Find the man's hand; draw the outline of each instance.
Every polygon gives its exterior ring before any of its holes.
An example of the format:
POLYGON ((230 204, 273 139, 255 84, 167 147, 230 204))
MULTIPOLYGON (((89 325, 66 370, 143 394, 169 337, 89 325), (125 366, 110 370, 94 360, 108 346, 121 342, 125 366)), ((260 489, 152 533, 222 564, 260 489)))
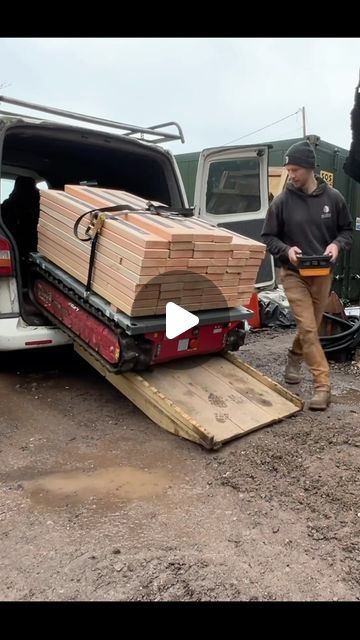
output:
POLYGON ((298 261, 298 257, 302 255, 302 251, 296 246, 289 248, 288 255, 289 261, 295 266, 297 265, 298 261))
POLYGON ((331 257, 331 262, 335 262, 337 258, 339 253, 339 249, 337 245, 334 243, 330 243, 325 250, 324 255, 327 255, 331 257))

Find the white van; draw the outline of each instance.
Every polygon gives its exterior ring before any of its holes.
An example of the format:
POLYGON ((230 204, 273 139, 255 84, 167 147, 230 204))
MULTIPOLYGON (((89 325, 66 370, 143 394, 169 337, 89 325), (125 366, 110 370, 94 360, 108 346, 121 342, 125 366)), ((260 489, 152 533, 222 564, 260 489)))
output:
MULTIPOLYGON (((0 177, 1 181, 0 232, 0 351, 33 348, 65 344, 70 341, 61 330, 51 326, 31 300, 31 263, 28 258, 31 238, 35 235, 39 210, 28 210, 26 198, 15 210, 17 225, 13 225, 6 201, 19 182, 31 182, 39 188, 63 189, 65 184, 74 184, 96 186, 127 191, 150 201, 161 202, 178 211, 188 207, 186 194, 177 163, 172 153, 158 145, 164 142, 179 140, 184 141, 182 130, 176 122, 169 122, 147 128, 134 126, 70 112, 0 96, 0 177), (24 109, 55 115, 66 123, 6 111, 1 106, 2 101, 24 109), (69 124, 69 120, 77 121, 76 125, 69 124), (176 133, 168 131, 169 127, 173 127, 176 133)), ((200 155, 195 184, 195 208, 189 213, 214 225, 224 227, 234 232, 254 237, 264 220, 268 206, 268 145, 254 145, 206 149, 200 155)), ((268 284, 274 280, 272 263, 268 284)))
MULTIPOLYGON (((29 214, 22 202, 14 208, 17 225, 11 223, 11 217, 4 215, 10 194, 14 192, 19 177, 32 178, 37 188, 49 188, 62 189, 66 183, 100 186, 128 191, 150 200, 159 201, 176 208, 187 207, 186 195, 173 154, 157 144, 172 140, 184 140, 181 129, 177 123, 171 122, 148 128, 138 127, 77 114, 0 96, 0 318, 0 351, 38 348, 65 344, 70 342, 66 334, 50 324, 31 301, 31 288, 27 277, 30 264, 25 253, 27 239, 16 237, 19 231, 30 228, 24 217, 29 214), (1 103, 7 103, 25 110, 53 114, 66 120, 65 124, 37 117, 9 112, 3 109, 1 103), (170 133, 168 127, 175 127, 176 133, 170 133), (69 124, 69 119, 78 121, 76 125, 69 124), (96 130, 86 124, 96 125, 96 130)), ((37 214, 34 218, 32 231, 36 234, 37 214)))

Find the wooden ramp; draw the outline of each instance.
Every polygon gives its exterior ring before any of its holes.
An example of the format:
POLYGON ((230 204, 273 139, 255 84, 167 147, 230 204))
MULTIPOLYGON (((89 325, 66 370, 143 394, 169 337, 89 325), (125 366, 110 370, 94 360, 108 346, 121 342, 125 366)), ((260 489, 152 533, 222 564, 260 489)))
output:
POLYGON ((116 375, 111 373, 79 345, 75 345, 75 351, 88 362, 159 426, 173 433, 202 445, 208 449, 216 449, 226 442, 244 435, 249 432, 274 423, 303 409, 303 403, 299 398, 248 365, 232 354, 216 355, 209 357, 199 357, 158 365, 151 370, 138 374, 131 372, 116 375))

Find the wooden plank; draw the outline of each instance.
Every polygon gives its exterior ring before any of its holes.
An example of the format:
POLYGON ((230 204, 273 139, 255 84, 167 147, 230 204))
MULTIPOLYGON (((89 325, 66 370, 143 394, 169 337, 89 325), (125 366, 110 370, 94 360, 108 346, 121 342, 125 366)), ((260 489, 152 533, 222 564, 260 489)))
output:
POLYGON ((250 251, 234 250, 232 253, 232 258, 235 259, 246 259, 250 257, 250 251))
POLYGON ((194 259, 199 259, 206 258, 207 260, 215 258, 224 259, 228 256, 232 255, 232 252, 227 250, 223 251, 224 250, 217 250, 217 249, 212 252, 210 252, 210 250, 201 251, 196 249, 194 249, 193 256, 194 259))
MULTIPOLYGON (((128 241, 147 249, 167 249, 169 245, 167 241, 151 232, 130 223, 125 220, 125 216, 119 216, 114 220, 106 220, 104 226, 105 229, 114 234, 113 241, 118 244, 122 242, 122 235, 128 241)), ((44 206, 49 205, 49 199, 55 207, 61 206, 69 211, 67 213, 58 211, 63 215, 76 220, 78 216, 89 209, 90 201, 88 204, 77 197, 68 193, 61 192, 53 190, 48 190, 45 197, 40 199, 40 208, 43 201, 44 206)), ((106 206, 107 202, 96 196, 93 197, 94 204, 91 208, 106 206)), ((84 218, 89 222, 89 218, 84 218)))
POLYGON ((232 248, 231 243, 220 243, 197 241, 199 240, 195 239, 194 244, 194 252, 201 251, 207 251, 211 252, 222 253, 220 257, 224 258, 231 255, 232 248))
POLYGON ((50 189, 45 191, 40 191, 40 208, 43 202, 45 206, 51 205, 55 208, 60 207, 69 211, 78 216, 90 211, 93 207, 89 206, 89 203, 59 190, 50 189))
POLYGON ((128 240, 145 248, 156 249, 154 248, 164 249, 168 249, 168 241, 143 228, 140 228, 134 224, 133 224, 122 218, 115 219, 105 219, 104 228, 110 231, 116 236, 118 245, 122 243, 122 237, 124 237, 128 240))
MULTIPOLYGON (((119 204, 126 204, 125 200, 103 193, 103 189, 77 185, 70 185, 66 184, 64 187, 65 193, 82 200, 88 203, 92 209, 97 208, 103 208, 107 206, 110 207, 119 204)), ((143 204, 141 200, 141 209, 143 204)))
POLYGON ((264 253, 265 255, 266 247, 263 243, 254 240, 236 232, 232 231, 233 239, 232 243, 235 250, 235 246, 240 243, 247 246, 242 249, 250 249, 251 253, 255 252, 264 253), (240 242, 239 237, 241 240, 240 242))
POLYGON ((193 244, 192 240, 191 242, 184 241, 186 242, 170 242, 169 247, 170 250, 193 250, 193 244))
MULTIPOLYGON (((88 201, 95 206, 99 206, 99 199, 103 199, 103 201, 110 205, 119 204, 128 204, 136 207, 140 209, 146 210, 148 204, 146 200, 132 194, 119 190, 94 187, 88 187, 77 185, 65 185, 65 191, 88 201)), ((223 243, 230 243, 232 240, 232 233, 227 230, 218 228, 196 218, 191 219, 179 217, 176 219, 168 219, 165 221, 171 224, 164 227, 183 229, 186 234, 190 236, 192 232, 201 239, 223 243)), ((165 218, 147 216, 143 216, 143 222, 150 221, 153 223, 160 222, 164 222, 165 218)), ((153 202, 156 205, 161 204, 153 202)))
POLYGON ((78 344, 75 344, 75 351, 141 410, 146 415, 157 424, 166 430, 170 432, 202 445, 209 450, 221 445, 216 444, 212 435, 193 418, 187 414, 171 400, 150 384, 141 376, 130 372, 122 374, 116 375, 110 372, 78 344))
MULTIPOLYGON (((134 205, 138 206, 138 208, 144 208, 144 206, 148 207, 149 200, 140 197, 126 191, 121 190, 117 189, 99 188, 95 188, 95 190, 100 190, 103 194, 112 196, 118 198, 121 193, 121 199, 134 205)), ((151 200, 151 204, 158 206, 166 206, 164 203, 153 200, 151 200)))
MULTIPOLYGON (((113 279, 109 282, 103 280, 101 272, 98 272, 98 267, 94 267, 94 279, 92 283, 91 289, 112 304, 126 313, 131 316, 140 316, 153 315, 157 312, 155 306, 158 295, 157 291, 153 298, 149 300, 149 305, 145 308, 141 307, 137 308, 137 297, 136 304, 133 303, 130 305, 126 303, 127 297, 120 290, 120 288, 116 282, 116 288, 112 286, 114 283, 113 279)), ((54 249, 50 249, 44 241, 39 244, 39 250, 44 256, 84 284, 86 284, 87 278, 87 270, 77 262, 71 259, 64 250, 61 252, 54 249)), ((139 301, 142 299, 140 295, 139 301)))
POLYGON ((296 406, 300 409, 303 409, 304 403, 299 397, 292 393, 282 386, 258 371, 231 353, 228 352, 222 355, 230 362, 250 375, 254 378, 280 395, 296 406))
MULTIPOLYGON (((65 192, 70 193, 82 199, 86 200, 95 196, 104 200, 110 206, 118 204, 129 205, 129 207, 144 210, 146 209, 148 200, 145 199, 128 192, 120 190, 109 189, 101 187, 93 187, 77 185, 65 185, 65 192)), ((158 202, 152 201, 153 204, 157 206, 163 206, 163 204, 158 202)))
MULTIPOLYGON (((53 219, 52 224, 59 221, 69 229, 73 232, 73 228, 75 223, 79 217, 79 214, 74 211, 68 209, 53 202, 41 199, 40 212, 39 220, 41 221, 44 217, 44 213, 53 219)), ((89 218, 85 216, 79 225, 79 231, 83 233, 86 229, 89 223, 89 218)))
MULTIPOLYGON (((247 405, 245 416, 240 395, 236 396, 240 399, 238 404, 232 401, 228 392, 228 385, 217 378, 213 381, 211 373, 205 378, 203 366, 195 367, 191 363, 190 368, 181 368, 177 371, 173 369, 174 363, 168 373, 172 400, 190 414, 201 416, 201 422, 206 425, 211 432, 216 434, 216 439, 222 441, 232 439, 245 431, 260 420, 264 421, 264 413, 259 417, 257 411, 252 408, 251 416, 247 405), (240 415, 244 418, 242 426, 240 415)), ((164 382, 164 373, 163 368, 167 365, 159 365, 150 374, 144 373, 145 380, 151 379, 153 385, 162 390, 164 382)))
MULTIPOLYGON (((39 231, 39 247, 49 251, 56 262, 57 258, 64 259, 65 256, 76 268, 84 277, 82 282, 86 283, 88 270, 89 258, 89 253, 85 248, 81 247, 79 252, 77 247, 76 252, 71 245, 67 244, 53 235, 48 235, 46 230, 42 228, 39 231), (59 251, 60 246, 64 251, 59 251)), ((96 256, 93 274, 93 283, 95 280, 100 284, 105 280, 111 284, 120 294, 123 293, 132 299, 136 296, 136 300, 154 297, 159 290, 159 285, 145 285, 140 287, 138 291, 132 291, 118 281, 117 274, 114 270, 115 263, 96 251, 96 256)))
MULTIPOLYGON (((228 305, 248 303, 249 291, 254 285, 264 245, 226 230, 217 230, 212 226, 197 220, 174 220, 149 214, 145 216, 134 213, 127 213, 114 220, 106 220, 98 241, 92 288, 117 307, 129 313, 131 299, 142 286, 150 282, 160 284, 183 284, 191 289, 201 288, 205 291, 208 286, 221 288, 238 286, 238 292, 222 291, 228 305), (238 248, 241 255, 234 257, 238 248), (199 250, 193 252, 189 246, 199 250), (174 271, 176 275, 170 275, 170 271, 174 271), (114 284, 117 290, 118 300, 114 288, 114 284), (106 291, 112 293, 107 298, 106 291), (187 259, 193 263, 188 266, 187 259), (190 267, 189 273, 183 273, 190 267)), ((71 193, 48 190, 41 196, 42 207, 39 224, 40 244, 48 258, 74 275, 81 274, 81 282, 85 276, 90 245, 78 242, 73 235, 73 225, 80 212, 87 211, 89 206, 98 206, 126 200, 133 206, 137 196, 111 190, 105 190, 70 185, 71 193)), ((222 308, 224 303, 215 297, 219 292, 212 297, 208 293, 201 299, 201 309, 222 308)), ((184 304, 200 305, 198 301, 189 302, 196 291, 184 295, 184 304)), ((154 300, 154 305, 159 304, 163 308, 164 303, 154 300)), ((88 223, 83 221, 83 231, 88 223)))
POLYGON ((119 252, 121 253, 122 248, 142 258, 146 257, 147 258, 168 258, 169 254, 168 248, 145 248, 138 244, 122 236, 120 238, 121 244, 119 244, 119 236, 116 229, 110 230, 104 226, 101 231, 101 239, 105 239, 113 245, 112 250, 116 251, 114 247, 118 247, 119 252))
POLYGON ((75 350, 122 393, 127 397, 151 419, 160 426, 170 432, 202 445, 208 449, 218 448, 223 443, 262 427, 267 426, 302 409, 303 405, 301 400, 232 355, 230 359, 215 355, 212 359, 196 357, 191 362, 184 360, 157 366, 151 371, 144 372, 140 375, 130 372, 117 375, 111 373, 92 356, 79 345, 75 345, 75 350), (238 373, 241 379, 240 387, 236 388, 231 382, 238 373))
MULTIPOLYGON (((51 241, 58 243, 59 245, 70 249, 71 247, 77 254, 78 252, 80 259, 84 254, 87 258, 87 263, 89 262, 90 252, 90 242, 87 243, 79 241, 75 236, 70 236, 63 231, 63 225, 58 224, 57 227, 47 223, 47 220, 42 219, 38 227, 38 238, 39 240, 44 237, 51 241)), ((100 243, 98 242, 95 255, 96 255, 96 262, 104 262, 105 264, 112 265, 120 264, 121 258, 105 246, 100 246, 100 243)))
MULTIPOLYGON (((106 256, 116 264, 122 264, 136 273, 139 273, 142 268, 166 267, 168 262, 168 257, 142 257, 127 250, 122 246, 113 243, 100 235, 97 244, 97 260, 101 259, 102 255, 106 256)), ((50 216, 50 209, 43 207, 39 223, 39 229, 45 228, 55 236, 59 236, 64 240, 75 247, 80 251, 85 251, 90 254, 90 242, 84 243, 77 239, 73 233, 73 225, 69 226, 64 223, 65 217, 55 213, 55 217, 50 216)), ((147 256, 150 251, 157 251, 163 254, 163 250, 147 250, 145 254, 147 256)), ((154 275, 160 272, 155 270, 148 274, 154 275)), ((85 223, 83 232, 87 226, 85 223)), ((168 254, 167 249, 164 254, 168 254)), ((141 274, 146 275, 146 272, 141 274)))
POLYGON ((192 241, 195 236, 193 229, 183 229, 182 225, 171 219, 162 218, 159 216, 133 214, 126 214, 125 219, 131 223, 139 227, 167 240, 172 243, 192 241))
POLYGON ((286 168, 282 167, 269 167, 268 176, 269 174, 269 192, 275 197, 281 193, 284 189, 288 178, 288 174, 286 168))
POLYGON ((243 361, 240 367, 220 356, 215 355, 210 358, 192 357, 191 362, 184 360, 174 361, 170 365, 160 364, 152 371, 142 373, 143 377, 164 393, 168 393, 174 402, 190 415, 196 415, 200 424, 205 424, 217 442, 225 442, 261 427, 269 425, 298 411, 303 405, 301 400, 272 381, 268 381, 265 376, 246 366, 242 369, 243 361))
MULTIPOLYGON (((246 406, 247 413, 259 418, 264 414, 269 415, 269 412, 275 420, 286 413, 289 407, 289 400, 278 393, 274 394, 274 390, 263 384, 262 378, 258 379, 251 376, 240 367, 234 368, 233 363, 230 364, 225 358, 213 358, 210 362, 202 367, 205 370, 207 379, 214 378, 214 387, 220 390, 224 382, 236 392, 236 397, 240 396, 242 402, 247 401, 246 406)), ((240 420, 244 419, 242 411, 240 420)), ((294 407, 291 402, 291 409, 294 407)))
POLYGON ((217 227, 211 226, 207 223, 196 218, 189 219, 185 219, 181 221, 182 226, 186 228, 193 229, 199 241, 203 237, 204 241, 208 243, 211 239, 214 243, 227 244, 232 242, 232 232, 228 230, 217 227), (201 230, 203 230, 203 235, 201 234, 201 230))

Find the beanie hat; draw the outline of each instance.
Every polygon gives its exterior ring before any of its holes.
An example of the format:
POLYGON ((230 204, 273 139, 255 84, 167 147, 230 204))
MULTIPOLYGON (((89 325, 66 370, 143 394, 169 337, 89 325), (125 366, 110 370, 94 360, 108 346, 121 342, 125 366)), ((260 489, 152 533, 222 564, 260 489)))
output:
POLYGON ((302 141, 294 144, 290 147, 286 153, 285 157, 284 166, 289 164, 311 169, 315 169, 315 160, 316 160, 314 151, 310 143, 306 141, 302 141))

